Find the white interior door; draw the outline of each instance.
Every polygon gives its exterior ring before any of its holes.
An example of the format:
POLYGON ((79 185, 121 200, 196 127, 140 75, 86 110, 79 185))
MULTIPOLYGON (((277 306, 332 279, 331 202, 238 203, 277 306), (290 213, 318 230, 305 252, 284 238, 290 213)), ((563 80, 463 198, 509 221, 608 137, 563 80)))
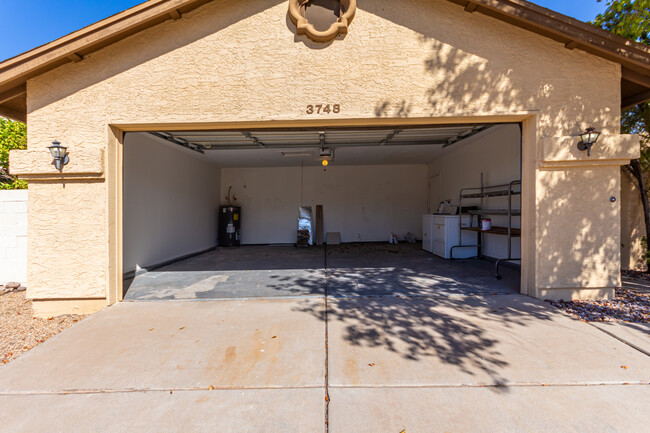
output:
POLYGON ((439 205, 441 200, 440 195, 440 174, 435 174, 429 177, 429 182, 428 189, 429 193, 428 202, 428 209, 429 213, 433 213, 438 211, 439 205))

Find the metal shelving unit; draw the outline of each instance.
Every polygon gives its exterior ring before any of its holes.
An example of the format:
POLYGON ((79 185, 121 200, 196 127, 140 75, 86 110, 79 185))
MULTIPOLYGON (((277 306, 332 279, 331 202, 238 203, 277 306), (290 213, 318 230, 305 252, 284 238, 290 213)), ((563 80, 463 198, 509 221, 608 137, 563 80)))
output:
POLYGON ((467 230, 479 233, 476 245, 463 245, 461 236, 459 245, 452 247, 451 252, 452 259, 455 248, 466 248, 473 247, 477 248, 477 255, 480 259, 482 256, 481 250, 483 242, 483 235, 488 234, 506 236, 508 237, 507 248, 508 252, 507 257, 497 259, 495 266, 495 277, 500 280, 499 267, 502 262, 507 261, 519 261, 522 259, 512 257, 512 238, 521 237, 521 230, 512 227, 512 219, 521 215, 521 209, 513 209, 513 196, 521 195, 521 180, 516 180, 506 184, 487 186, 483 186, 483 175, 481 174, 481 187, 465 188, 461 189, 459 193, 459 208, 461 212, 468 207, 463 203, 469 200, 481 199, 479 209, 467 210, 465 214, 472 215, 472 220, 471 227, 460 227, 459 231, 467 230), (483 216, 497 216, 495 215, 507 216, 507 227, 494 226, 489 230, 481 230, 481 220, 483 216), (498 197, 507 197, 507 208, 484 208, 484 200, 490 198, 495 198, 498 197), (475 215, 477 218, 477 226, 473 225, 475 215))

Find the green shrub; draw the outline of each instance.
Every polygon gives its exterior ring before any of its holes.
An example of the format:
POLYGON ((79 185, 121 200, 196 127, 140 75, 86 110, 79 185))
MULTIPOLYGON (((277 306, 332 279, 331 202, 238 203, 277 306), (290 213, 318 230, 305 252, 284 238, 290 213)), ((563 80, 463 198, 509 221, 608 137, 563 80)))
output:
POLYGON ((0 190, 17 189, 27 189, 27 181, 17 179, 13 176, 9 175, 8 167, 9 151, 16 149, 26 149, 27 145, 26 130, 26 126, 24 123, 0 118, 0 190))

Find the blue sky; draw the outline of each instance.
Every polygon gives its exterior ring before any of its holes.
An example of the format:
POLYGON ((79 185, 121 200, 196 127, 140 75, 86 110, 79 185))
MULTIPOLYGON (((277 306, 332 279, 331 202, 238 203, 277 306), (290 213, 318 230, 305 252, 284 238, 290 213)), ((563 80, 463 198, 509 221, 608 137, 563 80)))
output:
MULTIPOLYGON (((0 61, 9 58, 58 38, 142 2, 142 0, 21 0, 17 2, 13 0, 0 0, 0 61)), ((592 20, 597 14, 605 9, 605 2, 599 3, 595 0, 536 0, 535 3, 584 21, 592 20)))

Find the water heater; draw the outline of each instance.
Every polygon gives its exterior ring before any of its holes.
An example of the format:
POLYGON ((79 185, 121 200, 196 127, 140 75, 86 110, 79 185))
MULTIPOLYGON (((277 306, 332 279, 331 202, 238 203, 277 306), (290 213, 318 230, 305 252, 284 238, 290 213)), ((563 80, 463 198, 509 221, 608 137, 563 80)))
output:
POLYGON ((231 247, 240 246, 241 232, 241 207, 237 206, 221 206, 219 213, 219 246, 226 247, 231 247))

